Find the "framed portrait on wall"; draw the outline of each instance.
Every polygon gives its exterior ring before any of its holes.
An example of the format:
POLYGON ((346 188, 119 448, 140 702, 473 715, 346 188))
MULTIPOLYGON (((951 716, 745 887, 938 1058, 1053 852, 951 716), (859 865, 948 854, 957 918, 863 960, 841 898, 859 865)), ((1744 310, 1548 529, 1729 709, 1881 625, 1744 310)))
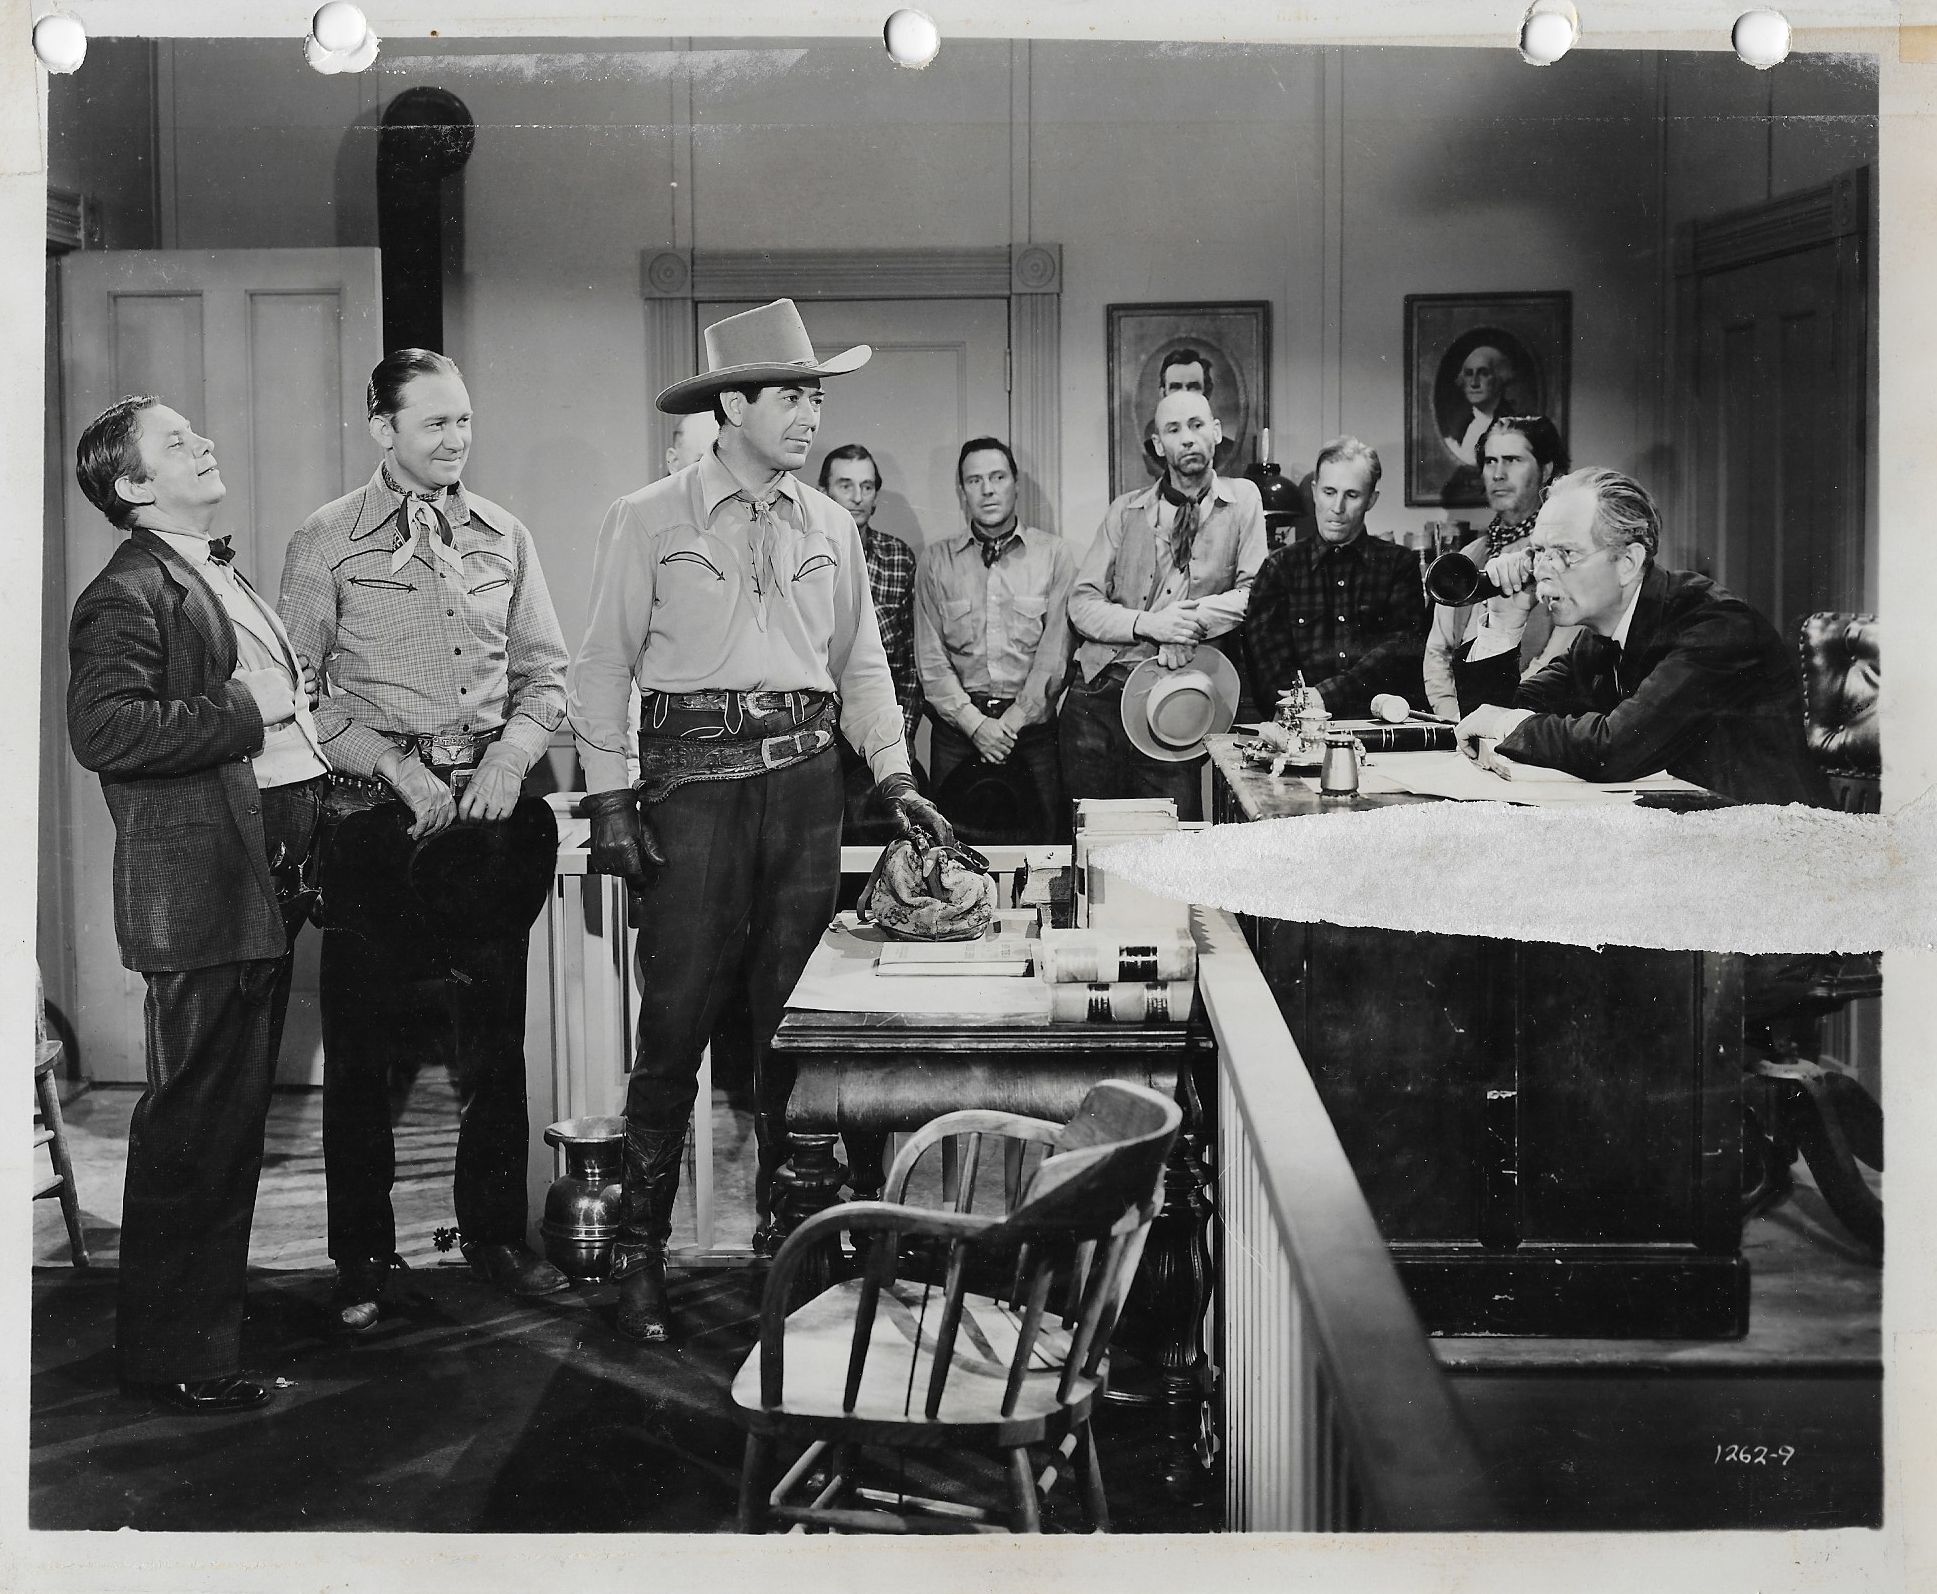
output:
POLYGON ((1416 294, 1405 297, 1406 504, 1417 506, 1479 506, 1486 502, 1474 448, 1493 418, 1503 415, 1545 414, 1567 437, 1570 371, 1571 293, 1416 294))
POLYGON ((1174 367, 1174 378, 1193 383, 1200 379, 1224 434, 1213 464, 1219 474, 1237 475, 1261 458, 1261 434, 1269 425, 1270 305, 1262 301, 1206 303, 1117 304, 1107 306, 1107 373, 1110 425, 1110 492, 1113 497, 1145 487, 1158 478, 1162 463, 1155 448, 1153 419, 1165 368, 1174 367))

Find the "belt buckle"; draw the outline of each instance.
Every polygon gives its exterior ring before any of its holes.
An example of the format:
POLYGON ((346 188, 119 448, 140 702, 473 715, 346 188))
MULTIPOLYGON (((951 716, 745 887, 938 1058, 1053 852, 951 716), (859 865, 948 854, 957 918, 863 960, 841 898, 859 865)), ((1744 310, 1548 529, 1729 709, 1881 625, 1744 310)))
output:
POLYGON ((456 735, 440 736, 434 735, 429 738, 428 761, 451 769, 468 768, 476 764, 478 757, 476 739, 469 735, 456 735))
POLYGON ((780 755, 779 744, 788 744, 787 753, 798 753, 800 749, 800 739, 802 735, 811 733, 795 732, 780 736, 765 738, 761 743, 761 757, 764 768, 771 770, 781 767, 776 761, 780 755))

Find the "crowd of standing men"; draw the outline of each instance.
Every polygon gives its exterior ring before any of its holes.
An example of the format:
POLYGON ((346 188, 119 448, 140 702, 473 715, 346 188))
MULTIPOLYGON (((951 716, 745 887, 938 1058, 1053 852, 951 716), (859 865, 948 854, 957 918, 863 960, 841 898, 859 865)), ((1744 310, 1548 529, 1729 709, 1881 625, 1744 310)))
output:
POLYGON ((368 385, 374 474, 297 529, 273 605, 237 572, 213 526, 225 492, 211 442, 158 398, 122 399, 86 428, 76 454, 83 492, 127 538, 75 606, 69 728, 80 761, 99 773, 116 826, 115 917, 124 962, 147 978, 147 1085, 131 1124, 117 1335, 119 1371, 129 1392, 198 1413, 264 1405, 271 1391, 238 1367, 244 1269, 295 932, 308 919, 323 928, 324 1146, 336 1325, 360 1334, 386 1314, 398 1274, 388 1082, 404 1054, 436 1046, 449 1058, 461 1107, 454 1198, 466 1259, 516 1298, 564 1289, 564 1275, 527 1249, 524 995, 526 940, 549 886, 558 836, 549 806, 523 790, 532 767, 569 723, 584 773, 591 867, 628 883, 638 920, 639 1046, 626 1097, 616 1327, 643 1343, 674 1336, 665 1258, 702 1049, 729 1034, 752 1056, 762 1249, 776 1243, 769 1209, 791 1080, 769 1046, 783 1006, 837 904, 843 832, 867 821, 946 843, 976 781, 1013 777, 1032 835, 1066 836, 1070 798, 1171 796, 1184 819, 1201 812, 1202 745, 1160 746, 1137 720, 1136 678, 1192 670, 1265 709, 1299 677, 1341 718, 1392 692, 1453 720, 1466 751, 1618 779, 1664 767, 1739 800, 1820 802, 1791 655, 1765 620, 1703 578, 1656 567, 1660 521, 1640 484, 1609 470, 1568 473, 1564 442, 1542 417, 1495 417, 1471 439, 1495 520, 1468 550, 1494 583, 1486 600, 1429 615, 1414 555, 1366 532, 1382 473, 1377 452, 1346 436, 1319 449, 1310 486, 1315 534, 1270 551, 1258 488, 1214 469, 1222 434, 1202 357, 1173 350, 1150 399, 1156 481, 1111 503, 1086 551, 1018 517, 1016 457, 991 435, 962 443, 955 473, 964 523, 919 552, 873 524, 883 479, 865 446, 830 450, 815 488, 797 478, 820 429, 824 384, 867 363, 866 345, 817 359, 795 306, 784 299, 706 329, 706 369, 658 394, 659 410, 682 418, 661 479, 613 503, 598 536, 586 635, 567 652, 531 534, 514 514, 468 489, 472 400, 454 362, 422 349, 388 354, 368 385), (914 770, 916 729, 930 722, 928 788, 914 770))

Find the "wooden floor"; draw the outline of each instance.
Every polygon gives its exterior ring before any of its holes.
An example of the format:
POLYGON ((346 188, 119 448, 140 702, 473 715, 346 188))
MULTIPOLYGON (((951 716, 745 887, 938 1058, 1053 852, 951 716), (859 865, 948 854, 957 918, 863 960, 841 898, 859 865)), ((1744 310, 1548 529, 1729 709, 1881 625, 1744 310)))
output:
MULTIPOLYGON (((435 1245, 435 1230, 455 1222, 449 1207, 456 1111, 448 1083, 426 1072, 400 1103, 396 1197, 400 1250, 414 1271, 410 1308, 371 1345, 334 1345, 320 1329, 326 1289, 318 1096, 278 1092, 252 1242, 252 1335, 266 1365, 295 1381, 284 1414, 248 1437, 186 1456, 170 1438, 208 1430, 193 1421, 131 1411, 112 1391, 112 1267, 117 1253, 126 1134, 136 1090, 110 1087, 76 1097, 66 1109, 90 1243, 103 1267, 91 1280, 66 1270, 66 1235, 52 1201, 35 1207, 35 1405, 30 1466, 36 1526, 424 1527, 451 1531, 722 1531, 729 1525, 736 1449, 723 1388, 751 1336, 755 1274, 730 1270, 690 1274, 681 1289, 701 1328, 697 1343, 669 1365, 642 1358, 608 1324, 610 1291, 593 1287, 534 1311, 506 1307, 435 1245), (383 1487, 352 1497, 312 1491, 345 1444, 390 1445, 402 1413, 423 1412, 422 1433, 388 1463, 383 1487), (585 1459, 587 1422, 621 1448, 621 1479, 585 1496, 546 1477, 521 1479, 503 1471, 529 1457, 535 1466, 550 1444, 562 1460, 585 1459), (273 1476, 269 1491, 210 1494, 214 1482, 273 1476), (494 1463, 490 1437, 501 1427, 506 1452, 494 1463)), ((1752 1221, 1752 1328, 1745 1340, 1722 1342, 1440 1339, 1433 1344, 1485 1458, 1496 1495, 1526 1529, 1869 1526, 1881 1505, 1881 1275, 1839 1238, 1812 1187, 1752 1221)), ((1214 1479, 1206 1500, 1184 1506, 1163 1496, 1154 1460, 1157 1431, 1133 1412, 1112 1414, 1116 1461, 1105 1450, 1120 1531, 1211 1532, 1221 1526, 1214 1479)), ((716 1179, 724 1243, 743 1243, 751 1217, 745 1166, 751 1161, 747 1114, 715 1099, 716 1179)), ((217 1425, 242 1435, 252 1418, 217 1425)))

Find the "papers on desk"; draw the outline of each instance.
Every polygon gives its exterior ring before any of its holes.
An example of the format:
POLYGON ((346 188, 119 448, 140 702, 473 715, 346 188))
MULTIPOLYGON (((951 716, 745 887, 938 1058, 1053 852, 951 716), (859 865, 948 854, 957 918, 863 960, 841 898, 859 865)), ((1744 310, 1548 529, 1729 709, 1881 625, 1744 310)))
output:
POLYGON ((859 924, 851 911, 841 913, 820 940, 787 1003, 792 1008, 820 1011, 947 1014, 1048 1021, 1051 1011, 1050 988, 1039 980, 998 975, 905 973, 883 978, 876 965, 885 947, 897 944, 876 927, 859 924))
POLYGON ((1361 791, 1396 791, 1468 801, 1481 800, 1536 806, 1587 804, 1631 804, 1641 792, 1694 792, 1700 789, 1665 772, 1622 782, 1598 783, 1585 781, 1560 771, 1516 763, 1511 779, 1493 773, 1456 751, 1382 755, 1361 773, 1361 791))

